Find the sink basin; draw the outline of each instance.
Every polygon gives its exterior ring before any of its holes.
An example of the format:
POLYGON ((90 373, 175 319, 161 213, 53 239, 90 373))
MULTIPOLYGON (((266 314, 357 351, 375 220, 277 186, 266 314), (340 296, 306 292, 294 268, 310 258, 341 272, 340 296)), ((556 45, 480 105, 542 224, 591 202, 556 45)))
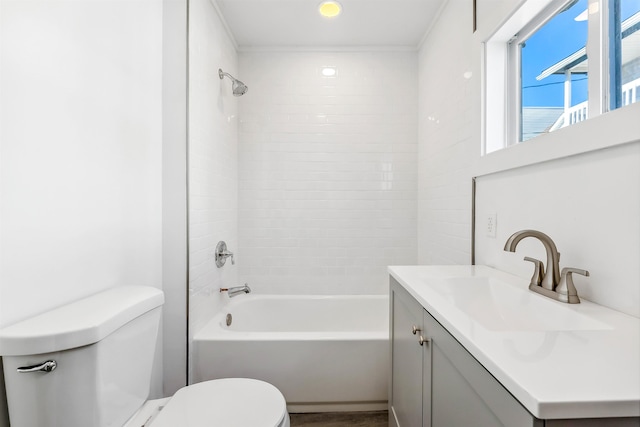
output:
POLYGON ((573 306, 555 301, 529 291, 526 285, 521 289, 509 283, 493 277, 470 276, 443 278, 430 282, 429 286, 459 309, 486 329, 494 331, 566 331, 611 329, 609 325, 589 317, 579 312, 580 307, 573 306))

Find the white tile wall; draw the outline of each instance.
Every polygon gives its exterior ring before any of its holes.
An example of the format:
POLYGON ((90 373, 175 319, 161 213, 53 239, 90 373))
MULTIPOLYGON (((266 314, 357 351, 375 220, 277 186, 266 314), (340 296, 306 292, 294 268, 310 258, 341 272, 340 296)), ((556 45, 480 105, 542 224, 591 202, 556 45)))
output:
POLYGON ((189 163, 189 293, 190 303, 189 322, 190 338, 221 306, 226 296, 219 293, 219 287, 236 286, 237 269, 229 262, 222 268, 217 268, 214 259, 215 246, 221 240, 225 240, 232 253, 238 249, 237 228, 237 139, 237 98, 232 96, 230 79, 220 80, 218 74, 219 67, 233 75, 237 75, 237 58, 234 46, 210 0, 192 0, 189 4, 189 145, 188 153, 189 163))
POLYGON ((239 169, 239 264, 241 281, 247 281, 257 293, 339 294, 387 293, 386 266, 390 264, 413 264, 416 260, 417 122, 417 64, 414 52, 336 53, 270 53, 244 53, 240 55, 241 78, 249 87, 249 92, 240 100, 239 169), (322 68, 328 66, 336 67, 336 77, 323 77, 322 68))
POLYGON ((475 147, 477 136, 473 131, 473 114, 479 114, 479 103, 472 88, 480 83, 479 76, 473 72, 473 57, 478 54, 470 42, 471 26, 471 8, 452 0, 442 13, 419 52, 419 181, 418 260, 420 264, 470 264, 471 204, 471 163, 480 151, 475 147))

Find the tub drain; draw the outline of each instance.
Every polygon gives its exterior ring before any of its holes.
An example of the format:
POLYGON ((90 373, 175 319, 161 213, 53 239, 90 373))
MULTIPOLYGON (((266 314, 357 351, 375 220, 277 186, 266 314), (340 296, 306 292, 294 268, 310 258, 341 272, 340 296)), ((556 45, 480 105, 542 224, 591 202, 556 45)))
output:
POLYGON ((228 313, 226 316, 226 325, 229 326, 232 324, 232 317, 231 313, 228 313))

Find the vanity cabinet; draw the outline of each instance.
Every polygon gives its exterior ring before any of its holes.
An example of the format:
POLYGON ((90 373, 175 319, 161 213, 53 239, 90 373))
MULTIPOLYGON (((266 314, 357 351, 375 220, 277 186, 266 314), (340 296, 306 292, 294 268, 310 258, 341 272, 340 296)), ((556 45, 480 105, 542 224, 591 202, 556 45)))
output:
POLYGON ((463 426, 485 427, 506 426, 511 427, 544 426, 543 421, 536 419, 419 304, 404 288, 391 278, 390 306, 391 356, 392 370, 389 399, 389 423, 391 427, 440 427, 463 426))
POLYGON ((640 421, 639 417, 541 420, 535 417, 516 399, 433 317, 423 307, 404 287, 391 276, 390 281, 390 328, 391 376, 389 392, 389 427, 456 427, 460 426, 489 427, 639 427, 640 421))

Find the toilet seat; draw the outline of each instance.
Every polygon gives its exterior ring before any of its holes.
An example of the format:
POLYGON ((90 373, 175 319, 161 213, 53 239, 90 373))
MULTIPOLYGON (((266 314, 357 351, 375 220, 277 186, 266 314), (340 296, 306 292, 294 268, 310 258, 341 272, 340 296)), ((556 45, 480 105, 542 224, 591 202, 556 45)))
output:
POLYGON ((240 378, 232 378, 207 381, 190 385, 179 390, 168 402, 148 427, 217 427, 289 427, 289 418, 286 408, 286 402, 281 392, 271 384, 259 380, 240 378))

